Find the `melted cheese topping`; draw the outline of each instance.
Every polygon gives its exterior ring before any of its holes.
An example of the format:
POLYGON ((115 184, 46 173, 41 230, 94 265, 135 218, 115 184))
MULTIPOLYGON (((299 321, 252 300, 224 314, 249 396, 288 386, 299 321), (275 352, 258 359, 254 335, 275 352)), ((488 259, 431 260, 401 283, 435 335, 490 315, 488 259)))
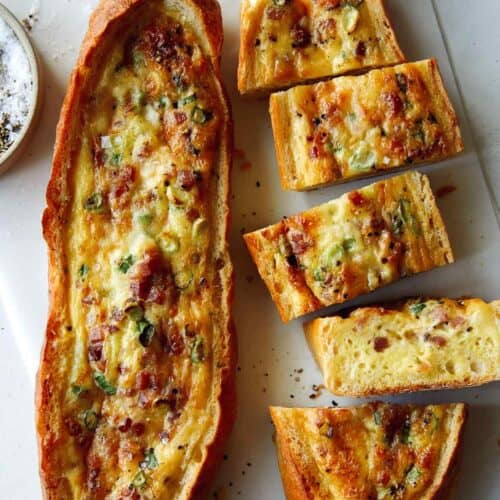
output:
POLYGON ((80 144, 71 173, 71 206, 65 239, 70 287, 68 294, 69 319, 58 342, 61 400, 64 432, 70 434, 61 452, 59 476, 68 480, 73 498, 185 498, 186 489, 203 460, 217 414, 212 384, 217 363, 212 349, 215 326, 210 312, 221 305, 215 301, 216 269, 209 230, 213 209, 210 204, 223 109, 209 59, 202 52, 193 33, 165 15, 165 7, 149 5, 147 19, 143 15, 133 30, 122 34, 113 51, 104 55, 93 92, 84 105, 80 144))
POLYGON ((459 438, 464 419, 464 405, 399 406, 380 403, 375 403, 357 408, 327 409, 298 409, 270 408, 277 431, 278 452, 281 458, 280 465, 285 485, 289 474, 296 480, 290 483, 310 498, 321 499, 394 499, 403 500, 427 498, 433 492, 434 482, 450 465, 452 448, 459 438))
POLYGON ((436 62, 432 59, 374 71, 362 76, 341 78, 309 86, 299 87, 271 96, 271 109, 281 171, 285 188, 299 190, 315 188, 319 185, 372 175, 376 172, 426 161, 437 161, 462 151, 463 147, 457 118, 452 108, 442 82, 436 62), (288 143, 293 136, 293 146, 288 143))
POLYGON ((440 386, 475 385, 500 379, 500 303, 488 304, 479 299, 459 300, 442 299, 425 301, 413 300, 406 303, 400 309, 374 308, 359 308, 347 318, 337 317, 317 319, 306 326, 306 332, 312 350, 323 372, 326 386, 334 393, 352 396, 383 394, 440 386))
POLYGON ((243 10, 243 27, 240 60, 245 59, 245 66, 240 67, 240 88, 242 92, 254 91, 260 88, 279 88, 306 80, 338 75, 363 68, 395 64, 405 61, 396 41, 380 0, 360 0, 352 1, 330 0, 259 0, 252 2, 246 1, 243 10))
POLYGON ((449 263, 452 257, 444 228, 426 177, 416 173, 411 173, 376 183, 293 217, 286 218, 281 223, 244 236, 246 242, 269 289, 285 321, 329 305, 341 303, 404 277, 449 263))

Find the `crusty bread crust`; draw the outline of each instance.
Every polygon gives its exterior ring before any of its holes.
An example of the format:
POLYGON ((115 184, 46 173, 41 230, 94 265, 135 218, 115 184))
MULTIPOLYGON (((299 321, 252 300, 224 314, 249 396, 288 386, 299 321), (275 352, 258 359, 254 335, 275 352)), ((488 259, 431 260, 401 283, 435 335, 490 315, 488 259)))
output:
MULTIPOLYGON (((270 412, 276 431, 276 442, 278 458, 278 463, 287 500, 311 500, 319 498, 310 483, 314 484, 315 474, 317 467, 313 456, 301 456, 298 452, 301 448, 296 444, 300 440, 307 441, 308 436, 295 434, 295 429, 289 427, 284 416, 288 410, 284 408, 271 407, 270 412)), ((463 449, 465 426, 468 414, 468 410, 465 404, 459 403, 454 406, 448 420, 447 439, 440 455, 440 459, 434 476, 422 500, 444 500, 448 498, 456 478, 463 449)), ((344 410, 340 408, 324 410, 317 408, 303 410, 307 412, 324 411, 336 412, 344 410)), ((314 449, 312 441, 307 448, 311 451, 314 449)), ((347 474, 344 479, 348 482, 350 478, 347 474)), ((301 412, 301 409, 291 410, 301 412)))
MULTIPOLYGON (((384 42, 384 55, 378 63, 373 64, 367 63, 353 69, 348 68, 342 71, 333 71, 323 74, 307 74, 302 76, 296 67, 288 79, 268 81, 259 69, 257 57, 255 57, 255 39, 260 27, 265 9, 268 5, 262 0, 243 0, 241 7, 240 22, 240 43, 238 69, 238 88, 241 94, 246 95, 262 96, 274 91, 287 88, 293 85, 311 82, 343 74, 356 74, 382 66, 404 62, 406 59, 399 45, 385 5, 383 0, 365 0, 371 24, 379 30, 377 34, 384 42)), ((307 6, 308 11, 312 12, 311 0, 302 0, 303 4, 307 6)))
MULTIPOLYGON (((58 476, 58 464, 50 452, 58 445, 58 429, 53 427, 55 422, 52 417, 59 409, 60 402, 52 390, 59 384, 51 368, 57 361, 57 339, 68 315, 66 295, 69 286, 66 271, 67 259, 63 237, 63 229, 68 220, 68 209, 70 205, 69 171, 72 167, 81 120, 80 110, 92 86, 94 73, 99 64, 99 56, 112 46, 114 38, 121 28, 133 22, 134 12, 147 4, 147 0, 101 0, 90 20, 88 32, 83 42, 76 67, 71 76, 58 123, 52 169, 46 196, 47 207, 43 215, 43 234, 48 246, 49 270, 49 308, 45 339, 37 378, 36 397, 37 428, 40 459, 40 474, 44 499, 57 499, 68 498, 67 484, 58 476)), ((234 292, 233 269, 229 254, 227 241, 229 222, 230 176, 233 146, 233 126, 230 105, 222 80, 220 61, 223 38, 222 16, 218 0, 166 0, 167 4, 175 7, 183 13, 178 22, 187 22, 197 35, 202 48, 210 58, 224 115, 220 132, 220 143, 217 160, 213 197, 214 215, 217 227, 213 228, 213 254, 217 255, 218 287, 217 298, 221 307, 214 315, 219 337, 214 339, 213 351, 218 353, 220 365, 214 370, 213 393, 217 395, 211 440, 201 452, 202 460, 196 475, 187 487, 187 498, 203 498, 222 457, 224 444, 232 428, 236 415, 236 390, 235 377, 237 353, 236 334, 231 312, 234 292)))

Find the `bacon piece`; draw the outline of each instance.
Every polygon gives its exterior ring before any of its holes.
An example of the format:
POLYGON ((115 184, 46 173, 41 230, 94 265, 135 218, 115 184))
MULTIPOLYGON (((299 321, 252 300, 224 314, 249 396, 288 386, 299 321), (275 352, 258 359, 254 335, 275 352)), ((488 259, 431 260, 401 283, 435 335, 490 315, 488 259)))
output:
POLYGON ((348 197, 351 202, 352 203, 356 206, 360 206, 364 204, 366 200, 365 199, 361 193, 357 191, 352 191, 354 192, 349 193, 348 197))
POLYGON ((389 347, 389 342, 387 338, 385 337, 376 337, 374 340, 374 347, 375 351, 379 353, 382 352, 389 347))
POLYGON ((298 23, 293 25, 291 30, 292 40, 292 48, 305 48, 310 44, 311 40, 311 35, 308 29, 300 24, 298 23))
POLYGON ((177 111, 175 111, 174 114, 175 121, 177 125, 180 125, 187 121, 187 117, 186 113, 177 111))
POLYGON ((89 342, 88 349, 88 353, 90 360, 95 361, 100 361, 102 357, 103 346, 104 340, 104 333, 102 327, 95 327, 91 330, 88 341, 89 342))
POLYGON ((118 426, 118 430, 123 433, 127 432, 131 427, 132 423, 132 421, 128 416, 124 421, 123 423, 118 426))
POLYGON ((144 36, 140 44, 140 48, 146 52, 153 59, 160 64, 164 64, 177 57, 183 46, 183 33, 181 25, 176 25, 166 29, 159 26, 153 26, 146 29, 144 36))
POLYGON ((159 250, 157 249, 152 249, 146 252, 143 260, 136 265, 134 275, 132 276, 130 288, 134 299, 162 304, 167 301, 171 302, 175 301, 176 293, 172 276, 170 271, 159 250))
POLYGON ((193 170, 181 170, 178 174, 177 181, 181 188, 188 191, 192 189, 196 185, 198 178, 193 170))
POLYGON ((388 108, 392 116, 399 114, 403 109, 404 105, 402 100, 399 95, 395 92, 388 92, 383 94, 382 95, 382 99, 388 108))
POLYGON ((449 319, 448 313, 444 307, 438 307, 433 310, 433 311, 431 316, 433 320, 437 321, 438 323, 439 324, 447 322, 449 319))
POLYGON ((139 390, 143 390, 150 389, 151 387, 152 381, 152 377, 151 373, 145 370, 142 370, 137 374, 136 379, 136 388, 139 390))
POLYGON ((112 201, 120 199, 124 194, 129 192, 131 187, 135 181, 135 171, 134 167, 130 166, 125 166, 113 172, 110 193, 110 200, 112 201))
POLYGON ((304 253, 311 245, 311 241, 307 235, 294 229, 290 229, 288 233, 288 238, 294 255, 299 255, 304 253))
POLYGON ((271 6, 266 9, 266 13, 269 19, 274 20, 281 20, 285 14, 285 9, 281 7, 277 6, 271 6))
POLYGON ((441 198, 446 196, 456 191, 457 189, 455 186, 451 185, 447 185, 440 188, 436 191, 436 196, 437 198, 441 198))
POLYGON ((169 323, 166 328, 165 333, 163 337, 163 347, 166 352, 175 355, 180 355, 184 350, 184 340, 176 324, 174 323, 169 323))
POLYGON ((356 55, 361 58, 366 56, 366 46, 365 42, 361 41, 359 41, 356 48, 356 55))
POLYGON ((82 428, 80 424, 73 419, 69 417, 65 419, 65 424, 69 434, 74 437, 80 435, 82 432, 82 428))

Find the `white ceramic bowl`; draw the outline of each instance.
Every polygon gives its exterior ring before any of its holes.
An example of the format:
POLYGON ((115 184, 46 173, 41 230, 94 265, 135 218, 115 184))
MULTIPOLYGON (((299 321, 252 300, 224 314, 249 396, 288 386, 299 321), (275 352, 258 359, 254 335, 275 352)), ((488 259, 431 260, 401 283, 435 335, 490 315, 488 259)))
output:
POLYGON ((35 126, 37 116, 41 106, 41 92, 42 88, 41 83, 40 67, 36 53, 30 39, 21 23, 18 20, 6 7, 0 4, 0 16, 7 24, 11 28, 21 44, 27 56, 31 69, 33 84, 33 93, 31 102, 29 112, 20 134, 7 150, 0 154, 0 175, 14 164, 14 161, 26 144, 29 137, 35 126))

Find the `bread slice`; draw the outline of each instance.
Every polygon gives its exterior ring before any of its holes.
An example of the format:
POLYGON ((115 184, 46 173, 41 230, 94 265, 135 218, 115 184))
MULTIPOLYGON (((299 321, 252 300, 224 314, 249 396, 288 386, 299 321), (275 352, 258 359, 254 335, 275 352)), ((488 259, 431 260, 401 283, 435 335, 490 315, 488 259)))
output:
POLYGON ((353 1, 331 0, 243 0, 241 14, 241 35, 238 74, 238 87, 242 94, 262 94, 308 81, 404 62, 405 58, 397 42, 382 0, 359 0, 353 1))
POLYGON ((50 308, 37 388, 37 419, 43 491, 46 499, 186 499, 201 496, 212 478, 235 415, 235 342, 231 312, 233 274, 227 243, 229 180, 232 146, 232 122, 219 67, 223 33, 220 8, 215 0, 102 0, 94 14, 70 83, 60 118, 43 222, 44 235, 49 249, 50 308))
POLYGON ((404 277, 454 262, 445 227, 438 209, 427 177, 416 171, 370 185, 298 215, 286 218, 277 224, 243 236, 248 248, 284 322, 330 305, 342 303, 404 277))
POLYGON ((374 403, 357 408, 271 408, 271 414, 276 430, 276 439, 279 465, 287 500, 363 500, 367 499, 432 500, 447 498, 457 471, 460 460, 467 409, 464 404, 429 405, 422 406, 374 403))
POLYGON ((462 151, 463 145, 457 117, 445 89, 436 60, 431 59, 372 71, 362 76, 348 76, 308 86, 297 87, 271 95, 270 111, 273 126, 279 169, 284 190, 309 190, 328 184, 338 184, 352 179, 370 176, 401 167, 443 160, 462 151))
POLYGON ((413 299, 406 302, 387 307, 367 307, 356 309, 346 318, 339 316, 317 319, 305 325, 305 332, 312 351, 323 373, 326 387, 335 394, 349 396, 367 396, 417 391, 424 389, 457 388, 480 385, 500 379, 500 300, 489 304, 480 299, 453 300, 449 299, 413 299))

